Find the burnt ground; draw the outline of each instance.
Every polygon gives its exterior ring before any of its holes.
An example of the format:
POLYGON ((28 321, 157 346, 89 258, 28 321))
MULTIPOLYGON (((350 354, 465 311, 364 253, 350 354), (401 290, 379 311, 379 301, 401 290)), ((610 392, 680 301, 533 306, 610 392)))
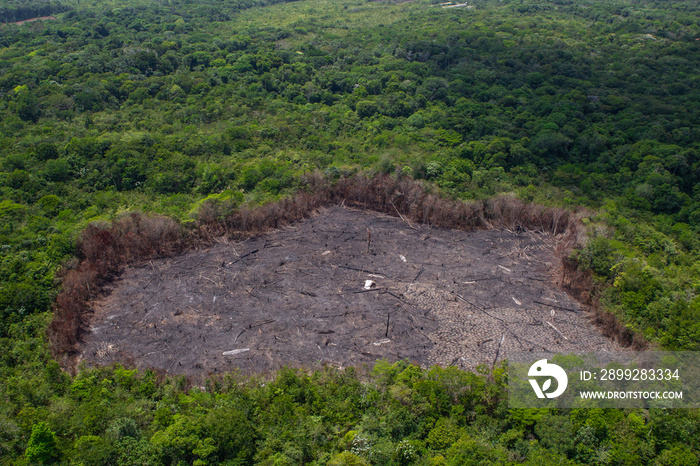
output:
POLYGON ((552 253, 556 238, 532 232, 484 231, 467 232, 436 229, 377 213, 331 206, 304 222, 237 243, 222 240, 208 249, 168 259, 160 259, 126 269, 101 299, 93 303, 94 315, 84 338, 80 358, 91 364, 123 363, 132 366, 197 377, 239 369, 244 373, 263 373, 287 365, 311 368, 321 364, 358 365, 381 359, 405 359, 424 365, 437 364, 472 369, 479 364, 491 365, 514 351, 575 351, 612 350, 616 345, 593 328, 581 306, 554 283, 558 261, 552 253))

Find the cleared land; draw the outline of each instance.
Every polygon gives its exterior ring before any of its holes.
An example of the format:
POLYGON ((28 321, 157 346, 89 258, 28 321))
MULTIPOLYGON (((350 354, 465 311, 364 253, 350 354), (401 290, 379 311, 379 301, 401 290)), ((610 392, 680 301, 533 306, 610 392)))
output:
POLYGON ((42 16, 40 17, 30 18, 28 19, 14 22, 6 23, 9 24, 14 24, 21 25, 25 23, 43 20, 57 20, 58 18, 54 16, 42 16))
POLYGON ((83 338, 81 358, 92 364, 120 363, 191 376, 214 374, 238 368, 245 373, 262 373, 286 365, 310 367, 320 364, 356 365, 380 359, 406 359, 423 365, 436 364, 472 368, 481 363, 490 365, 514 351, 580 351, 614 349, 615 344, 601 335, 589 322, 580 305, 553 282, 557 261, 552 251, 553 237, 532 232, 484 231, 465 232, 431 228, 377 213, 331 206, 304 222, 238 243, 221 242, 208 249, 169 259, 156 260, 128 269, 113 283, 106 296, 93 304, 94 312, 89 332, 83 338))

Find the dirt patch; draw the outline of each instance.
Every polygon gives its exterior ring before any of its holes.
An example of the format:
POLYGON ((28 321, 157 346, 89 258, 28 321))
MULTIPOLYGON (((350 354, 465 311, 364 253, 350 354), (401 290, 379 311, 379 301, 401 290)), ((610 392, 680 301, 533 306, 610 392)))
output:
POLYGON ((309 220, 238 243, 222 242, 205 250, 128 268, 111 286, 107 296, 93 303, 94 315, 84 339, 80 358, 92 364, 120 363, 191 376, 209 375, 239 368, 245 373, 261 373, 287 365, 312 367, 318 364, 355 365, 382 359, 406 359, 422 364, 456 365, 467 370, 483 363, 490 365, 514 351, 612 350, 615 345, 589 324, 581 306, 553 282, 553 265, 558 263, 552 251, 553 236, 531 232, 485 231, 464 232, 431 228, 378 213, 335 207, 326 208, 309 220))
POLYGON ((59 18, 52 16, 41 16, 43 17, 38 17, 30 18, 25 20, 13 22, 5 23, 8 24, 14 24, 21 25, 25 23, 37 21, 53 20, 57 20, 59 18))

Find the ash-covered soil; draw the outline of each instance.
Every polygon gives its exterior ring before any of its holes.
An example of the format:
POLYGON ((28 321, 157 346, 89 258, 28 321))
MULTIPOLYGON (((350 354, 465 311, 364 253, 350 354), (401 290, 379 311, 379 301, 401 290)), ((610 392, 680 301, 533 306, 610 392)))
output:
POLYGON ((91 364, 123 363, 131 366, 199 377, 239 368, 244 373, 263 373, 287 365, 311 368, 320 364, 357 365, 383 358, 390 360, 405 359, 424 365, 439 364, 470 369, 481 363, 491 365, 514 351, 586 351, 615 349, 615 344, 601 335, 590 323, 580 305, 553 282, 558 261, 552 251, 557 238, 531 232, 485 231, 464 232, 435 229, 378 213, 333 207, 291 227, 237 243, 221 242, 211 248, 168 259, 156 260, 126 270, 113 284, 105 297, 94 303, 94 315, 83 343, 81 358, 91 364))

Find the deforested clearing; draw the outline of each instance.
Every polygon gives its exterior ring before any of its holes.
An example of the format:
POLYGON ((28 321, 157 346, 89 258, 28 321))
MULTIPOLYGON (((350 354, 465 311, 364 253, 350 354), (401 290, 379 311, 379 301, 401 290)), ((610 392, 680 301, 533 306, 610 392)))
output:
POLYGON ((461 231, 437 228, 371 211, 335 206, 321 208, 313 217, 239 242, 221 240, 210 247, 182 255, 147 261, 127 267, 108 287, 104 296, 90 303, 94 313, 83 336, 78 358, 92 364, 120 363, 177 374, 199 377, 240 369, 243 373, 264 373, 286 365, 310 368, 324 364, 343 366, 371 363, 378 359, 405 359, 426 366, 433 364, 471 369, 482 363, 490 366, 515 351, 575 351, 612 350, 617 346, 590 324, 587 312, 556 283, 562 261, 555 255, 556 237, 544 232, 497 230, 461 231))

